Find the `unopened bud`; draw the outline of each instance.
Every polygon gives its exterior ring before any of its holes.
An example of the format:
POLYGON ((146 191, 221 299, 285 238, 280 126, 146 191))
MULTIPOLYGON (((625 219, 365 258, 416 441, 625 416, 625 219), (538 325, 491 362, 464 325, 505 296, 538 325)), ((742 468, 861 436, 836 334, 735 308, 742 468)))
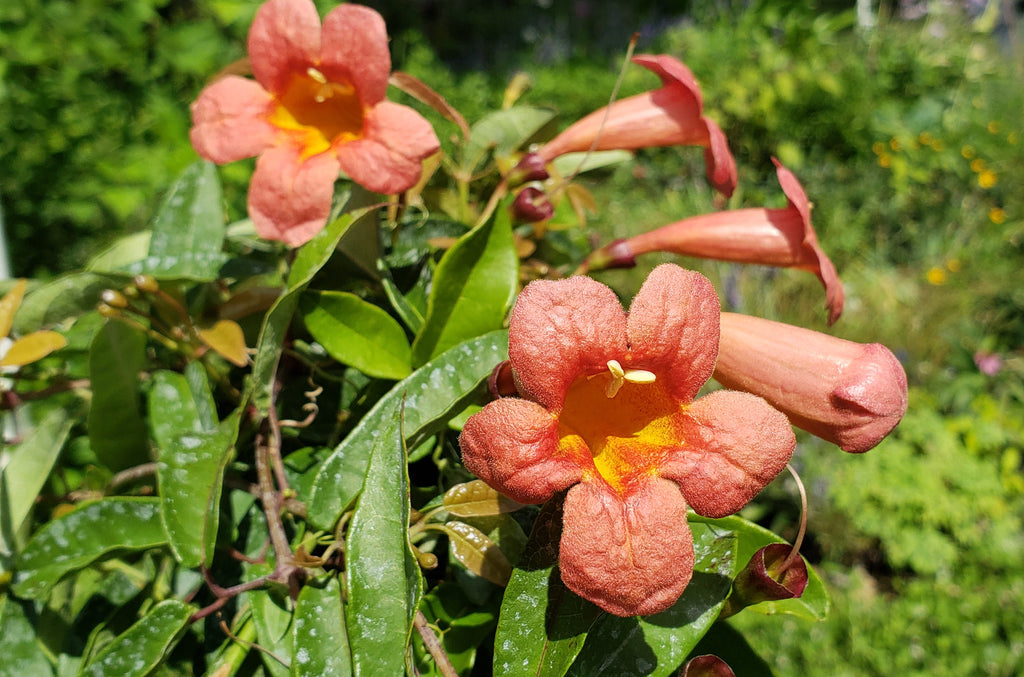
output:
POLYGON ((154 293, 159 290, 159 284, 155 278, 151 275, 145 274, 134 276, 133 280, 133 284, 140 290, 147 293, 154 293))
POLYGON ((488 385, 489 391, 493 398, 497 399, 503 397, 517 395, 518 393, 510 360, 505 360, 494 368, 488 380, 488 385))
POLYGON ((695 657, 686 663, 678 677, 735 677, 735 673, 728 665, 725 661, 714 655, 708 654, 695 657))
POLYGON ((531 186, 523 189, 515 199, 512 206, 513 214, 516 220, 531 223, 549 220, 554 215, 554 208, 545 193, 538 188, 531 186))
POLYGON ((126 308, 128 304, 127 298, 119 291, 111 289, 105 289, 101 294, 101 298, 102 302, 114 308, 126 308))
POLYGON ((766 601, 776 601, 801 597, 808 582, 808 574, 806 565, 801 557, 789 558, 793 547, 784 543, 774 543, 766 546, 757 551, 741 572, 736 576, 731 593, 722 612, 723 617, 734 614, 746 606, 766 601))
POLYGON ((120 316, 120 310, 111 306, 106 303, 100 302, 97 306, 97 310, 100 314, 102 316, 106 318, 112 318, 120 316))
POLYGON ((549 178, 549 174, 546 168, 545 160, 538 153, 527 153, 510 172, 507 178, 508 186, 515 187, 531 181, 542 181, 549 178))
POLYGON ((636 261, 627 239, 618 239, 592 253, 584 262, 582 267, 584 271, 593 271, 618 268, 635 268, 636 261))

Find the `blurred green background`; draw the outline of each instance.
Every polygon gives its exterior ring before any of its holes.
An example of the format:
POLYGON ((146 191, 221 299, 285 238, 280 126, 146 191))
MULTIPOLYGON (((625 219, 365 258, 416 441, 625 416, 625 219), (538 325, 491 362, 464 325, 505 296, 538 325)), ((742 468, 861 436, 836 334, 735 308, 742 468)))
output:
MULTIPOLYGON (((814 223, 846 286, 847 307, 833 334, 888 345, 904 361, 911 383, 910 410, 894 436, 866 455, 852 456, 805 437, 794 459, 811 493, 810 529, 806 553, 832 586, 834 609, 828 621, 818 624, 745 612, 731 621, 780 675, 1024 675, 1024 465, 1024 123, 1024 56, 1019 7, 1011 2, 864 2, 797 3, 786 2, 542 0, 500 3, 485 9, 477 0, 372 1, 388 21, 396 67, 417 75, 448 98, 471 122, 498 106, 511 76, 523 71, 533 83, 522 102, 557 109, 563 125, 608 102, 631 33, 640 33, 638 51, 668 52, 684 59, 702 84, 708 113, 723 126, 740 167, 740 186, 729 207, 785 204, 769 159, 775 155, 797 174, 815 205, 814 223)), ((13 275, 50 277, 79 267, 117 236, 144 227, 172 178, 196 157, 188 142, 188 105, 211 75, 244 55, 244 37, 258 3, 241 0, 6 0, 0 7, 0 192, 13 275)), ((693 149, 641 151, 635 162, 590 179, 599 208, 590 223, 600 243, 717 208, 703 178, 703 156, 693 149)), ((712 276, 730 308, 824 330, 823 292, 807 273, 684 261, 712 276)), ((779 480, 746 515, 792 537, 799 510, 792 482, 779 480)), ((230 211, 241 217, 250 163, 222 168, 230 211)), ((633 292, 654 259, 641 270, 604 272, 600 278, 626 293, 633 292)), ((652 88, 657 80, 640 68, 630 68, 621 95, 652 88)))

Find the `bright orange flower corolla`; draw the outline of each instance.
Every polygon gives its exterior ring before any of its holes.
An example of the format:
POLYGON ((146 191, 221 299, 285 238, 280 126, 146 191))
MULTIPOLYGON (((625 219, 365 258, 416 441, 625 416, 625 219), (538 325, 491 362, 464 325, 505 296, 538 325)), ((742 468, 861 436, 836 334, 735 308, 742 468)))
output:
POLYGON ((623 616, 658 613, 675 603, 693 575, 694 551, 686 516, 688 507, 704 516, 719 517, 737 512, 786 466, 796 442, 787 418, 754 394, 721 391, 693 400, 714 369, 719 341, 719 301, 709 281, 699 274, 666 263, 652 271, 626 314, 612 290, 587 277, 531 282, 521 293, 512 315, 509 338, 509 358, 520 396, 494 400, 467 421, 460 439, 465 465, 493 488, 521 503, 542 503, 566 488, 559 559, 560 574, 567 587, 611 613, 623 616))
POLYGON ((295 246, 305 243, 325 226, 331 207, 335 181, 343 170, 352 180, 371 191, 389 194, 402 192, 414 186, 422 173, 422 160, 438 150, 440 144, 430 124, 413 109, 385 100, 391 64, 384 21, 376 11, 359 5, 343 5, 329 12, 322 25, 312 0, 270 0, 258 10, 249 34, 248 49, 255 81, 233 75, 224 76, 207 87, 192 106, 191 142, 201 156, 219 164, 259 155, 249 192, 249 213, 260 236, 295 246))

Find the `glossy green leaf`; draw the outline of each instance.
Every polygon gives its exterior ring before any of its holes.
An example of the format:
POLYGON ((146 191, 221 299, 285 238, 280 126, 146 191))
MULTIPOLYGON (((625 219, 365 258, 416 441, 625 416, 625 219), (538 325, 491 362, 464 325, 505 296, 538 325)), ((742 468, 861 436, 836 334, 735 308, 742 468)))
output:
MULTIPOLYGON (((290 672, 289 667, 292 661, 290 653, 292 647, 291 632, 293 612, 287 593, 282 586, 273 586, 262 589, 246 592, 246 598, 250 606, 256 630, 256 642, 262 649, 260 656, 266 673, 274 677, 287 677, 290 672)), ((270 566, 260 565, 249 569, 249 575, 255 576, 269 573, 270 566)))
POLYGON ((66 574, 88 566, 97 559, 113 551, 137 551, 163 546, 167 540, 159 517, 159 500, 154 498, 117 497, 104 499, 83 505, 77 509, 45 524, 32 538, 18 557, 16 578, 13 590, 20 596, 36 599, 44 597, 56 582, 66 574))
POLYGON ((106 647, 87 664, 82 674, 88 677, 105 677, 113 675, 120 677, 144 677, 159 665, 185 632, 194 608, 174 599, 162 601, 150 609, 148 613, 106 647))
POLYGON ((373 377, 397 380, 408 376, 410 372, 411 349, 404 330, 387 312, 353 294, 342 292, 322 292, 318 294, 306 293, 302 298, 301 308, 306 326, 310 333, 334 359, 356 368, 373 377))
POLYGON ((339 580, 335 577, 330 577, 325 581, 306 584, 299 593, 292 630, 293 643, 291 677, 322 677, 326 675, 345 677, 352 674, 352 665, 339 580))
POLYGON ((103 290, 109 288, 118 288, 124 284, 124 277, 89 273, 72 273, 35 288, 27 294, 19 307, 14 319, 14 329, 16 333, 25 334, 45 326, 50 326, 95 309, 103 290))
POLYGON ((199 360, 188 363, 184 371, 184 375, 188 384, 192 402, 195 406, 195 411, 201 430, 209 431, 215 428, 219 421, 217 413, 217 406, 211 390, 205 367, 199 360))
POLYGON ((696 523, 692 528, 696 561, 693 577, 677 603, 662 613, 642 617, 624 618, 610 615, 588 635, 586 644, 568 674, 581 677, 598 674, 638 677, 675 675, 690 652, 716 620, 730 588, 736 569, 736 537, 732 532, 696 523))
POLYGON ((564 675, 583 647, 588 633, 606 614, 596 606, 569 591, 562 582, 557 569, 557 556, 561 527, 561 506, 550 500, 538 516, 522 559, 510 578, 502 603, 494 650, 494 674, 529 677, 564 675))
POLYGON ((496 331, 458 345, 396 384, 364 417, 323 463, 314 481, 307 507, 309 520, 320 529, 330 529, 343 511, 359 493, 370 455, 380 430, 385 427, 404 399, 405 403, 404 429, 409 447, 415 447, 426 437, 444 425, 447 418, 460 411, 486 380, 496 364, 507 359, 508 341, 506 331, 496 331))
POLYGON ((0 600, 0 656, 4 657, 0 671, 7 675, 20 675, 24 677, 48 677, 54 674, 53 668, 46 656, 43 643, 37 632, 39 625, 39 620, 33 612, 30 603, 26 603, 8 596, 2 596, 0 600))
POLYGON ((223 211, 219 178, 214 163, 199 161, 187 167, 177 180, 159 208, 151 226, 152 231, 147 257, 125 267, 130 274, 145 273, 160 278, 187 278, 199 280, 214 280, 227 256, 221 251, 226 227, 223 211))
POLYGON ((147 230, 133 233, 118 239, 110 246, 91 259, 86 266, 87 270, 97 273, 113 273, 117 271, 122 271, 129 265, 144 259, 150 248, 151 232, 147 230))
POLYGON ((481 480, 472 480, 452 487, 444 494, 443 505, 446 511, 453 515, 463 517, 472 517, 501 514, 515 511, 523 507, 523 505, 499 493, 481 480))
POLYGON ((201 432, 203 427, 199 419, 197 406, 192 396, 190 385, 183 374, 167 370, 153 372, 151 386, 148 393, 148 420, 153 441, 158 450, 166 448, 173 440, 182 435, 201 432))
POLYGON ((366 214, 366 210, 343 213, 298 250, 287 280, 287 288, 266 314, 257 343, 256 353, 247 391, 250 400, 260 413, 265 413, 269 410, 274 379, 288 329, 299 302, 300 295, 320 269, 324 266, 334 253, 341 238, 354 222, 366 214))
POLYGON ((605 167, 630 161, 633 157, 633 153, 625 150, 609 150, 605 151, 567 153, 556 158, 551 162, 555 169, 561 176, 567 177, 575 173, 581 173, 605 167))
POLYGON ((424 326, 413 342, 413 365, 421 365, 457 343, 501 327, 518 286, 518 258, 514 246, 508 211, 500 207, 493 218, 463 236, 442 257, 434 277, 424 326))
POLYGON ((30 512, 56 461, 74 423, 68 412, 62 408, 56 408, 49 411, 20 444, 9 448, 7 462, 0 470, 0 552, 14 551, 15 535, 30 512))
POLYGON ((140 408, 139 375, 145 361, 145 336, 140 330, 116 320, 109 320, 94 336, 89 353, 89 369, 92 398, 87 422, 90 442, 99 460, 111 469, 117 471, 148 460, 148 440, 147 427, 140 408))
POLYGON ((554 111, 526 106, 517 106, 509 109, 496 111, 487 115, 472 126, 470 136, 461 165, 463 170, 470 173, 483 161, 489 150, 493 149, 497 155, 504 156, 519 148, 554 118, 554 111))
POLYGON ((399 675, 404 673, 406 648, 409 642, 413 619, 422 589, 420 570, 409 541, 409 487, 402 427, 403 406, 399 405, 392 411, 388 421, 379 431, 371 456, 363 489, 348 532, 346 554, 346 577, 348 596, 346 610, 348 633, 355 675, 399 675))
POLYGON ((218 528, 224 469, 231 458, 238 432, 239 416, 236 412, 213 431, 195 431, 202 426, 196 414, 189 427, 184 427, 159 448, 157 475, 161 506, 161 518, 167 532, 169 544, 179 561, 186 567, 194 568, 202 564, 208 566, 212 563, 218 528))
MULTIPOLYGON (((786 613, 810 620, 820 621, 826 618, 830 605, 830 601, 826 586, 815 570, 808 563, 807 567, 808 577, 806 588, 800 598, 782 600, 771 602, 763 602, 746 608, 766 614, 786 613)), ((737 571, 743 568, 760 548, 771 543, 785 543, 786 541, 769 530, 735 515, 716 519, 706 518, 691 513, 689 517, 690 523, 704 523, 725 530, 733 531, 737 536, 737 571)))

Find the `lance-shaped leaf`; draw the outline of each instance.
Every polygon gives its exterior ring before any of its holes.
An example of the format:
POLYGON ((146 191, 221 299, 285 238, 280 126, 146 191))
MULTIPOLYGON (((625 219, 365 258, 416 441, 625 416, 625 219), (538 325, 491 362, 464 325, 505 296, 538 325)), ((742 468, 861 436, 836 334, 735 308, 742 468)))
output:
POLYGON ((412 344, 413 365, 421 365, 459 342, 478 336, 501 327, 518 285, 518 257, 515 250, 508 210, 499 207, 494 217, 463 236, 444 254, 435 272, 424 326, 412 344))
POLYGON ((336 576, 318 583, 307 583, 301 590, 297 601, 292 632, 293 647, 292 654, 292 677, 321 677, 327 675, 342 677, 352 674, 352 660, 349 647, 340 584, 336 576))
POLYGON ((107 646, 87 664, 82 674, 87 677, 103 677, 114 675, 121 677, 144 677, 159 665, 185 632, 194 608, 179 601, 170 599, 157 604, 143 617, 107 646))
POLYGON ((137 551, 163 546, 167 541, 159 516, 159 501, 155 498, 118 497, 104 499, 84 505, 45 524, 33 537, 19 556, 17 562, 17 573, 13 589, 18 596, 40 599, 66 574, 83 568, 112 551, 137 551))
MULTIPOLYGON (((287 594, 282 586, 271 586, 245 593, 245 598, 252 612, 252 616, 256 631, 256 643, 264 650, 259 652, 265 673, 273 677, 286 677, 290 675, 289 665, 292 661, 291 651, 293 644, 290 630, 293 618, 293 609, 287 594)), ((256 576, 270 573, 271 567, 263 563, 248 568, 247 575, 256 576)))
POLYGON ((477 165, 483 160, 491 149, 499 156, 507 155, 519 148, 554 118, 554 111, 524 106, 517 106, 509 109, 496 111, 489 114, 472 126, 469 141, 465 148, 461 169, 468 174, 472 174, 477 165))
POLYGON ((497 544, 477 528, 463 522, 449 521, 443 527, 449 538, 451 551, 455 558, 473 573, 500 586, 507 585, 512 569, 508 560, 497 544))
POLYGON ((481 480, 473 480, 451 487, 445 494, 442 503, 446 511, 453 515, 461 517, 475 517, 502 514, 515 511, 523 507, 523 505, 499 493, 481 480))
POLYGON ((20 334, 26 334, 45 326, 53 325, 71 317, 76 317, 95 308, 104 289, 115 288, 124 283, 123 277, 84 272, 69 274, 35 288, 25 296, 14 318, 14 330, 20 334))
POLYGON ((145 337, 140 331, 120 321, 112 320, 105 323, 92 340, 89 353, 89 368, 92 399, 87 421, 90 443, 99 460, 111 469, 116 471, 148 460, 148 440, 146 426, 140 410, 140 398, 138 390, 139 375, 145 360, 145 337))
POLYGON ((308 519, 320 529, 330 529, 343 511, 359 493, 375 440, 405 399, 404 429, 408 446, 415 447, 428 435, 432 434, 452 416, 462 410, 482 385, 496 364, 507 358, 507 331, 495 331, 456 346, 395 385, 361 420, 325 461, 317 473, 307 505, 308 519))
POLYGON ((38 634, 40 626, 37 614, 33 612, 33 603, 20 600, 5 594, 0 600, 0 656, 3 656, 3 670, 9 675, 22 675, 26 677, 50 677, 54 672, 38 634))
POLYGON ((410 346, 403 329, 387 312, 353 294, 342 292, 324 292, 304 295, 301 307, 305 324, 310 333, 332 357, 373 377, 397 380, 409 376, 411 355, 410 346))
POLYGON ((371 456, 363 489, 348 532, 346 555, 346 576, 348 595, 346 614, 355 675, 397 675, 404 673, 406 648, 409 641, 413 619, 422 590, 422 581, 418 564, 413 554, 408 532, 410 505, 405 443, 402 432, 402 406, 392 411, 391 419, 381 428, 371 456))

